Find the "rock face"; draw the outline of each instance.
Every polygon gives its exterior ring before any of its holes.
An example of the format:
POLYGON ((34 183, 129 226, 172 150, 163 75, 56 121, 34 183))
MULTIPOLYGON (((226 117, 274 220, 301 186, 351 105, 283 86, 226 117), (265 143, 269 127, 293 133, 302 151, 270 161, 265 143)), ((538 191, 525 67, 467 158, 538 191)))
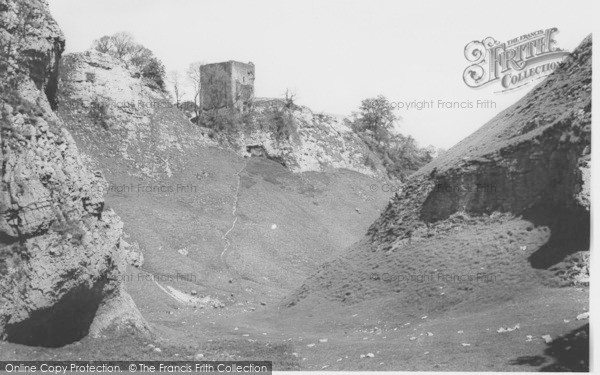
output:
POLYGON ((58 111, 81 148, 89 157, 86 161, 92 164, 94 168, 101 169, 110 177, 112 170, 118 171, 127 170, 131 176, 142 178, 170 178, 178 170, 186 169, 185 153, 200 147, 217 146, 216 142, 208 138, 198 127, 187 120, 184 114, 171 104, 166 94, 148 85, 122 62, 108 55, 93 51, 66 55, 61 61, 60 78, 61 91, 60 96, 61 106, 58 111))
POLYGON ((0 97, 1 150, 0 197, 0 336, 8 341, 22 344, 55 347, 77 341, 91 332, 96 333, 111 323, 130 324, 144 330, 146 326, 130 298, 123 289, 119 277, 125 264, 119 246, 123 224, 113 211, 105 208, 103 198, 106 181, 86 169, 72 138, 51 108, 57 104, 58 65, 65 42, 58 27, 49 14, 46 2, 37 0, 23 1, 1 0, 0 5, 1 88, 0 97))
POLYGON ((548 226, 553 232, 551 243, 531 258, 532 266, 545 269, 576 250, 589 250, 589 184, 591 148, 591 57, 592 41, 590 36, 575 50, 565 63, 521 100, 501 113, 439 158, 418 171, 382 217, 368 232, 378 242, 389 236, 411 237, 411 224, 434 223, 446 219, 456 212, 462 211, 477 215, 488 214, 497 211, 521 215, 535 224, 548 226), (415 221, 401 220, 410 211, 415 221))
POLYGON ((389 298, 407 310, 425 307, 440 309, 479 301, 496 302, 515 295, 521 290, 541 285, 585 283, 587 279, 590 235, 589 192, 591 128, 591 74, 592 39, 590 35, 559 68, 518 102, 499 114, 473 134, 414 174, 396 195, 380 218, 372 225, 363 241, 351 247, 346 254, 312 277, 286 302, 291 306, 310 296, 322 296, 331 300, 353 303, 375 298, 389 298))
POLYGON ((45 22, 51 18, 48 11, 47 3, 43 1, 27 1, 17 2, 6 0, 0 0, 0 12, 2 12, 2 22, 0 26, 0 48, 4 57, 11 60, 7 71, 14 73, 21 69, 25 69, 28 75, 38 89, 45 92, 51 107, 55 110, 57 103, 56 98, 57 94, 58 64, 65 45, 65 41, 61 31, 55 22, 45 22))
POLYGON ((333 169, 348 169, 367 175, 377 177, 384 177, 386 173, 379 159, 347 124, 343 119, 332 115, 313 113, 309 108, 301 106, 295 106, 282 115, 279 109, 282 105, 280 100, 257 100, 254 104, 254 115, 249 124, 249 128, 242 131, 236 145, 241 155, 248 156, 255 156, 257 150, 262 150, 263 155, 279 162, 294 172, 319 171, 327 171, 333 169), (293 128, 290 136, 282 137, 277 135, 278 122, 288 122, 293 128))

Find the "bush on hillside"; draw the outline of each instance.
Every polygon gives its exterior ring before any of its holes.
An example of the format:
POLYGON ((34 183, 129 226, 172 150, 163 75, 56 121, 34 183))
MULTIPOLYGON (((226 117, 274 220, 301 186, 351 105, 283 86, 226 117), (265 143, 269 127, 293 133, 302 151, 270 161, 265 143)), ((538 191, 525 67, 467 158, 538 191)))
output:
MULTIPOLYGON (((272 105, 259 115, 256 111, 254 106, 248 106, 249 110, 241 111, 235 108, 225 108, 205 110, 201 112, 200 116, 198 121, 192 120, 202 126, 209 128, 214 132, 228 136, 232 135, 236 136, 239 132, 243 130, 248 133, 257 130, 267 132, 273 135, 276 140, 281 141, 288 141, 294 138, 298 137, 298 127, 296 118, 294 112, 299 107, 293 101, 293 97, 287 96, 282 100, 274 100, 272 105)), ((187 103, 185 102, 181 105, 193 109, 194 102, 187 103)))
MULTIPOLYGON (((399 118, 394 114, 392 104, 384 97, 380 96, 363 100, 358 113, 354 113, 349 125, 375 154, 381 159, 388 174, 391 178, 403 180, 415 171, 432 160, 430 153, 425 148, 419 148, 412 136, 405 136, 401 134, 396 134, 393 130, 399 118)), ((374 162, 370 159, 365 159, 365 165, 373 168, 374 162)))
POLYGON ((293 109, 291 109, 285 105, 279 108, 275 108, 271 114, 270 118, 268 122, 269 127, 268 131, 269 131, 276 136, 274 137, 278 140, 286 141, 297 135, 298 127, 293 113, 293 109))
POLYGON ((96 96, 92 101, 90 105, 89 115, 95 125, 99 125, 108 130, 110 126, 110 104, 106 101, 96 96))
POLYGON ((227 135, 232 135, 238 133, 243 126, 239 112, 235 108, 225 109, 205 111, 202 112, 198 121, 198 124, 208 128, 215 132, 227 135))
POLYGON ((153 57, 148 60, 148 62, 141 67, 141 73, 143 77, 149 80, 149 82, 156 84, 157 88, 164 90, 165 88, 165 76, 166 72, 165 68, 163 64, 160 60, 155 57, 153 57))

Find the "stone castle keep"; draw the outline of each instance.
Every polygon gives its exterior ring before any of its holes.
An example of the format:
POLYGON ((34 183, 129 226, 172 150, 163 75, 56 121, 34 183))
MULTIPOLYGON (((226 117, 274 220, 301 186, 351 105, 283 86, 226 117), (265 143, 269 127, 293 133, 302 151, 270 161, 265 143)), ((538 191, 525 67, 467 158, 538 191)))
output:
POLYGON ((245 110, 249 107, 254 96, 255 67, 253 63, 243 63, 235 61, 229 61, 225 62, 208 64, 201 66, 201 85, 202 89, 201 100, 201 105, 204 110, 231 108, 235 108, 241 111, 245 110))

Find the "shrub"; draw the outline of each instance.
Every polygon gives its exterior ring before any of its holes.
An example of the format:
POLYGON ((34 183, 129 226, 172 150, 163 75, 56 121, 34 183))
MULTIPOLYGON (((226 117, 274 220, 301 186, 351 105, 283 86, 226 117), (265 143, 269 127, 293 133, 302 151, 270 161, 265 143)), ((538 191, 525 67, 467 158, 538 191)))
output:
POLYGON ((284 103, 284 107, 287 109, 293 110, 298 108, 298 107, 295 103, 296 95, 297 94, 289 89, 288 88, 284 94, 284 99, 283 97, 284 103))
POLYGON ((198 123, 199 124, 208 128, 218 133, 225 133, 225 135, 237 133, 242 127, 242 121, 239 113, 236 109, 230 108, 232 109, 226 109, 203 111, 200 116, 198 123))
POLYGON ((281 140, 290 140, 290 138, 297 135, 297 126, 296 121, 293 114, 293 110, 289 109, 286 105, 281 108, 276 108, 273 112, 271 119, 269 122, 270 127, 269 131, 275 135, 276 139, 281 140))
MULTIPOLYGON (((256 108, 250 103, 245 110, 241 111, 235 108, 226 108, 203 110, 200 114, 198 121, 193 121, 212 130, 208 135, 215 138, 216 134, 232 135, 238 133, 243 129, 249 132, 259 129, 273 134, 276 140, 281 141, 286 141, 298 136, 298 126, 294 111, 299 107, 293 103, 293 96, 286 94, 286 98, 277 100, 274 105, 268 107, 261 115, 257 115, 256 108)), ((183 102, 181 108, 188 113, 197 108, 194 102, 183 102)))
POLYGON ((373 170, 376 170, 376 164, 374 160, 373 159, 371 154, 366 154, 364 157, 364 162, 363 160, 364 165, 373 170))
POLYGON ((153 57, 143 65, 141 67, 141 71, 142 77, 148 79, 152 82, 156 84, 159 89, 164 90, 165 88, 165 68, 162 62, 155 57, 153 57))
POLYGON ((99 125, 108 130, 110 127, 110 106, 108 102, 100 98, 94 98, 90 105, 89 115, 95 125, 99 125))

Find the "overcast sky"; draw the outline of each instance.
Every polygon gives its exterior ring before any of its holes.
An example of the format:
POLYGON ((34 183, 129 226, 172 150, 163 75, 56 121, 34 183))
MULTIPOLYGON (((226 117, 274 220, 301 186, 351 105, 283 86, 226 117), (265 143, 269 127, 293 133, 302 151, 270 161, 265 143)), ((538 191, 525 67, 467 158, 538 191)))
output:
POLYGON ((280 97, 288 87, 297 93, 299 103, 307 105, 316 111, 346 115, 357 109, 362 99, 382 94, 393 102, 432 100, 461 101, 493 100, 497 108, 447 110, 442 109, 398 110, 397 114, 403 117, 401 131, 416 138, 420 145, 448 148, 472 132, 500 111, 523 96, 533 85, 506 93, 497 93, 501 88, 497 84, 477 90, 467 87, 461 76, 469 64, 464 55, 465 44, 490 36, 502 42, 536 30, 557 27, 559 31, 555 37, 557 46, 571 51, 592 29, 592 0, 486 1, 479 0, 399 1, 375 0, 353 1, 315 0, 251 0, 50 0, 51 11, 67 37, 67 52, 85 51, 100 36, 128 30, 142 44, 153 50, 169 70, 185 71, 189 63, 196 61, 213 62, 234 60, 256 64, 256 95, 262 97, 280 97))

